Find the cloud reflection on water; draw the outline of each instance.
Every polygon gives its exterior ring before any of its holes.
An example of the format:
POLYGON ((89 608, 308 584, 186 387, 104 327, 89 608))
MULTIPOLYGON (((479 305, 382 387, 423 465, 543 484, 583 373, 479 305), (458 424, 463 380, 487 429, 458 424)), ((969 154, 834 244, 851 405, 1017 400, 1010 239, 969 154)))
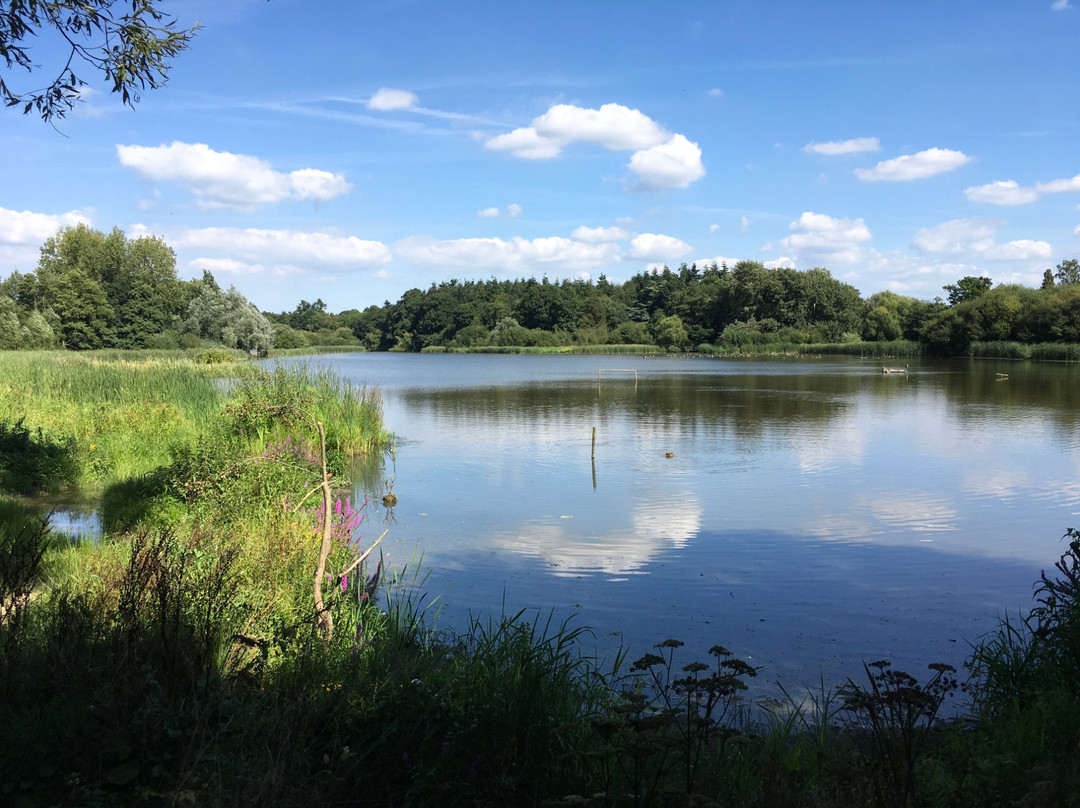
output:
POLYGON ((690 493, 681 496, 637 502, 629 513, 629 524, 622 526, 599 526, 601 530, 594 530, 588 518, 570 518, 529 523, 495 534, 492 543, 494 547, 543 560, 549 573, 558 577, 576 577, 598 573, 613 576, 647 573, 647 566, 666 550, 685 547, 701 530, 702 507, 690 493))

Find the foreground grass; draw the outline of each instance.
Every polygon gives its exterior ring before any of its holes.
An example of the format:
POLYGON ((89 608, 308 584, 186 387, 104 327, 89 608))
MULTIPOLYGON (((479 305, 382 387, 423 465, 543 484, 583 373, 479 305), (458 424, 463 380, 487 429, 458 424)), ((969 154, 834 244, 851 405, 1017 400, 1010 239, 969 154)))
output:
MULTIPOLYGON (((744 702, 745 683, 758 672, 719 644, 703 660, 685 659, 678 640, 666 640, 638 659, 600 663, 579 652, 580 629, 526 613, 475 621, 460 634, 437 630, 416 568, 390 575, 376 559, 362 509, 332 483, 344 479, 351 454, 380 451, 377 397, 365 396, 331 376, 283 369, 236 378, 201 409, 191 406, 191 436, 174 440, 165 464, 122 478, 102 476, 112 528, 101 542, 73 545, 52 533, 40 515, 19 500, 0 495, 0 805, 269 805, 916 806, 1075 805, 1080 787, 1080 536, 1070 531, 1068 549, 1054 571, 1038 583, 1036 607, 979 644, 972 658, 969 701, 959 705, 957 673, 942 665, 913 677, 881 661, 869 664, 839 689, 822 687, 763 706, 744 702)), ((68 367, 30 367, 56 390, 84 389, 106 415, 116 372, 145 395, 117 403, 146 408, 162 396, 139 372, 158 373, 168 357, 130 368, 121 357, 68 367)), ((17 414, 26 424, 8 437, 37 448, 39 478, 61 472, 66 444, 61 423, 54 443, 35 430, 62 396, 54 393, 17 414)), ((213 379, 193 362, 184 378, 213 379)))

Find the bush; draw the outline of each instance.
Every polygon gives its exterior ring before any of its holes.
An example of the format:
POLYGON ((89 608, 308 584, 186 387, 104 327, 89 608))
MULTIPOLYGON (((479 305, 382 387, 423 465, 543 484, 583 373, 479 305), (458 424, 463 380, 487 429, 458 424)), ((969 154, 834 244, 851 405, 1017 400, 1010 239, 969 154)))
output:
POLYGON ((24 423, 24 418, 13 422, 0 421, 0 489, 23 494, 30 494, 45 490, 55 490, 63 486, 76 484, 79 477, 79 466, 73 439, 62 443, 45 436, 40 426, 34 434, 24 423))

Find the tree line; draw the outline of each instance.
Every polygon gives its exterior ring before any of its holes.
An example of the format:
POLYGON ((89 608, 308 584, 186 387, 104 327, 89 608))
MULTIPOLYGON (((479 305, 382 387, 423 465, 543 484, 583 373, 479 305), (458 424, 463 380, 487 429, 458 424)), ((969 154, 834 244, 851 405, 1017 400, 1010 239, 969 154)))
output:
POLYGON ((713 346, 752 350, 770 345, 905 340, 922 343, 931 353, 962 354, 974 341, 1080 342, 1080 263, 1072 259, 1059 263, 1056 273, 1048 269, 1039 290, 1014 284, 994 287, 990 278, 969 276, 943 288, 949 297, 926 301, 883 290, 864 300, 855 288, 832 277, 827 269, 770 269, 754 261, 700 268, 694 264, 641 272, 619 285, 601 275, 596 281, 535 279, 471 281, 452 280, 405 292, 396 302, 330 314, 322 300, 303 301, 292 311, 269 315, 280 338, 298 345, 306 337, 337 338, 347 345, 349 334, 367 350, 418 351, 433 347, 550 346, 610 344, 654 344, 668 351, 701 350, 713 346))
POLYGON ((161 238, 150 236, 129 239, 116 227, 108 235, 82 224, 61 230, 43 244, 36 271, 24 274, 16 271, 0 283, 0 349, 60 347, 75 350, 110 348, 128 349, 198 347, 208 343, 264 352, 273 345, 273 330, 268 320, 233 287, 223 291, 208 271, 198 280, 182 281, 176 276, 175 253, 161 238))
POLYGON ((623 283, 611 283, 603 274, 596 280, 452 280, 406 291, 397 301, 331 314, 322 300, 302 301, 290 312, 262 313, 233 287, 223 291, 209 272, 194 281, 177 279, 174 251, 158 236, 129 239, 117 228, 108 234, 81 225, 62 229, 44 243, 35 272, 15 273, 0 282, 0 349, 62 347, 72 349, 197 347, 208 343, 262 352, 269 349, 349 344, 375 351, 419 351, 432 347, 539 346, 651 344, 672 352, 717 347, 753 350, 771 345, 906 340, 921 342, 931 353, 962 354, 973 341, 1058 342, 1080 343, 1080 263, 1072 258, 1045 272, 1041 288, 992 284, 991 278, 968 276, 942 288, 948 298, 926 301, 884 290, 864 299, 854 287, 835 279, 827 269, 770 269, 755 261, 640 271, 623 283))

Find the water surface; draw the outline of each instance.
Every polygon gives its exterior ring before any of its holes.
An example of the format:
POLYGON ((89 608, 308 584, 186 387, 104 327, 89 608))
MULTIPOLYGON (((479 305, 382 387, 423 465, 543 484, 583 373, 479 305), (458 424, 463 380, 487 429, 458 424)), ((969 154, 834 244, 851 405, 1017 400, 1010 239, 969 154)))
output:
POLYGON ((698 654, 718 641, 761 668, 761 677, 786 683, 839 681, 861 671, 860 660, 890 658, 915 673, 932 661, 962 662, 974 642, 1002 613, 1028 607, 1039 570, 1051 567, 1064 547, 1059 537, 1080 518, 1080 370, 1070 365, 958 361, 913 363, 908 374, 882 375, 880 363, 854 359, 747 360, 655 357, 354 354, 302 360, 330 365, 352 381, 382 387, 386 425, 397 434, 394 457, 359 493, 375 494, 366 530, 374 536, 388 522, 387 555, 396 566, 422 553, 427 592, 440 598, 443 622, 460 627, 469 616, 530 609, 593 628, 590 650, 608 656, 622 642, 636 655, 668 636, 683 639, 698 654), (391 512, 376 501, 389 482, 400 501, 391 512))

